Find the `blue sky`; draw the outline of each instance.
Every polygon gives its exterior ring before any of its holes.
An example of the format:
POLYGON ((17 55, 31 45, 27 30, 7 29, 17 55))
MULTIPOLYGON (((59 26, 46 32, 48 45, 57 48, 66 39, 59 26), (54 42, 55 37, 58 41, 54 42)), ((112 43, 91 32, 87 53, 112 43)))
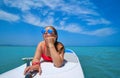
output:
POLYGON ((0 3, 0 45, 37 45, 38 43, 39 42, 43 40, 41 32, 41 28, 47 26, 51 25, 55 27, 57 29, 59 37, 58 41, 62 42, 65 46, 116 46, 120 45, 120 4, 119 6, 120 1, 118 0, 1 0, 0 3))

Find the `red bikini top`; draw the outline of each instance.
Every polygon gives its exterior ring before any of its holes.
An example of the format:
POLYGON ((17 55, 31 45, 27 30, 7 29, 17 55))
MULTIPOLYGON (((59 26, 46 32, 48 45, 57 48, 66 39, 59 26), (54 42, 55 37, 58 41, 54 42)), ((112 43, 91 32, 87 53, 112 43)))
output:
POLYGON ((44 50, 41 56, 42 56, 42 57, 45 61, 52 62, 52 58, 50 56, 46 56, 45 54, 46 50, 45 44, 44 46, 44 50))

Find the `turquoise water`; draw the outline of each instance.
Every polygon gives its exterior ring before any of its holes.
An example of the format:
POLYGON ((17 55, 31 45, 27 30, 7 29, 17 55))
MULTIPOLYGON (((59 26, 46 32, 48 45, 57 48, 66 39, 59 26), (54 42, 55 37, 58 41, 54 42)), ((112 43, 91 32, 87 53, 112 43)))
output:
MULTIPOLYGON (((120 70, 120 47, 67 47, 65 48, 69 48, 75 51, 79 58, 80 62, 82 66, 85 77, 86 78, 120 78, 120 74, 119 76, 120 70)), ((21 58, 26 57, 33 57, 34 55, 34 53, 36 49, 36 47, 25 47, 15 46, 17 47, 13 46, 0 46, 0 74, 5 72, 9 70, 19 66, 23 64, 24 63, 21 59, 21 58)))

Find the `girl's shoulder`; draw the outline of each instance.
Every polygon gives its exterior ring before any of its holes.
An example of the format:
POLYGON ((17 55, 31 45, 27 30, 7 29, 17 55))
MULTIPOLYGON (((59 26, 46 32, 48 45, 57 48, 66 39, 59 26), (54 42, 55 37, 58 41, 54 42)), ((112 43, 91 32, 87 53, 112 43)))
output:
POLYGON ((40 46, 44 46, 45 43, 46 42, 42 41, 38 43, 39 48, 40 46))

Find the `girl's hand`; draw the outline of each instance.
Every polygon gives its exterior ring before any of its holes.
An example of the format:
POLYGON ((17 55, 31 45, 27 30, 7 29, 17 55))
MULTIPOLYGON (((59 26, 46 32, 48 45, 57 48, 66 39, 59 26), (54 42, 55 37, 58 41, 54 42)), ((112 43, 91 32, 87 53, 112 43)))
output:
POLYGON ((37 70, 41 76, 42 71, 40 66, 38 65, 33 65, 35 66, 30 66, 26 67, 24 71, 24 75, 29 72, 32 71, 37 70))
POLYGON ((46 40, 45 41, 48 47, 50 47, 52 44, 53 46, 56 40, 56 37, 48 37, 44 39, 46 40))

